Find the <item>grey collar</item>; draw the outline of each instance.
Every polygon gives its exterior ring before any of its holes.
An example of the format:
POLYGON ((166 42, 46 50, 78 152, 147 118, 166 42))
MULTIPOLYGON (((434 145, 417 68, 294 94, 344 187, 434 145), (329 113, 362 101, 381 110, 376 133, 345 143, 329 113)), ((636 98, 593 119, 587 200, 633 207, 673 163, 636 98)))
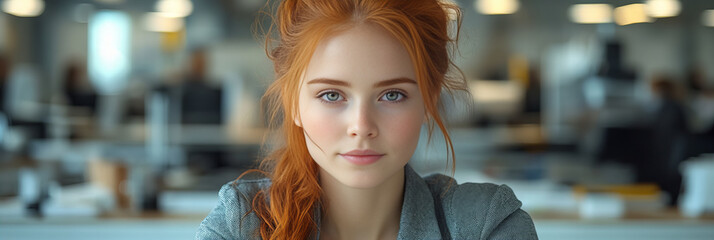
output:
POLYGON ((441 235, 435 212, 434 200, 428 186, 422 177, 417 173, 407 164, 405 167, 405 176, 404 197, 400 221, 400 227, 397 239, 440 239, 441 235))

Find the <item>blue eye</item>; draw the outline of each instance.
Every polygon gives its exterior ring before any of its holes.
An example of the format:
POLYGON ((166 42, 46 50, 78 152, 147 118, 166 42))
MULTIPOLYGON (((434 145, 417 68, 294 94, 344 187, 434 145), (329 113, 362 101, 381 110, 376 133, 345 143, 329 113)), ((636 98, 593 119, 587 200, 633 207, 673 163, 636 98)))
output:
POLYGON ((323 93, 318 96, 320 98, 324 101, 331 102, 336 102, 344 99, 343 98, 338 92, 333 91, 329 91, 323 93))
POLYGON ((401 101, 406 97, 403 93, 398 91, 392 90, 393 91, 389 91, 382 96, 380 100, 382 100, 392 102, 397 102, 401 101))

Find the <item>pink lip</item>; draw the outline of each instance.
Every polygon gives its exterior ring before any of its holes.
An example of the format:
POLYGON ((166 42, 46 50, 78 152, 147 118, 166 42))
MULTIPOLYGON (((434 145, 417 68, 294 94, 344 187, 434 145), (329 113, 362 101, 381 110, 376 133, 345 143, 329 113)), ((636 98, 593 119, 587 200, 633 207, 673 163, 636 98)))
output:
POLYGON ((356 165, 366 165, 371 164, 377 161, 385 155, 371 150, 353 150, 346 153, 338 154, 348 161, 356 165))

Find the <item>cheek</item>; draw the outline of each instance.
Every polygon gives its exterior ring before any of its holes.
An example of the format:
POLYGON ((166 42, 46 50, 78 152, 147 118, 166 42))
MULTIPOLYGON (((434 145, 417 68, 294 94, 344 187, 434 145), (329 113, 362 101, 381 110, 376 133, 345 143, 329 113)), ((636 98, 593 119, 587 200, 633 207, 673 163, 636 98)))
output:
POLYGON ((334 142, 340 137, 342 127, 339 121, 336 121, 335 114, 328 110, 306 106, 301 113, 302 125, 305 132, 314 142, 313 144, 310 139, 306 139, 308 145, 316 144, 325 151, 328 151, 329 143, 334 142))
POLYGON ((411 157, 417 145, 419 139, 422 123, 423 125, 424 113, 420 110, 415 110, 413 111, 393 116, 389 123, 390 124, 383 129, 389 129, 388 137, 394 148, 400 150, 401 154, 410 155, 404 157, 411 157))

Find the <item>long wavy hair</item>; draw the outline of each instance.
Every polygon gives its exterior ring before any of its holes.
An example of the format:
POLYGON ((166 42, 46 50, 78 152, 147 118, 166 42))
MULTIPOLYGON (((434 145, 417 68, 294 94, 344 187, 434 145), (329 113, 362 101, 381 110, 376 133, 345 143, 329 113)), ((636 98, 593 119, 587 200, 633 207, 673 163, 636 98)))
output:
POLYGON ((447 163, 450 156, 453 171, 454 157, 453 146, 440 112, 442 90, 451 93, 458 90, 467 90, 462 72, 452 63, 450 56, 453 52, 454 42, 458 39, 461 22, 461 13, 459 7, 446 0, 284 0, 273 8, 272 23, 265 37, 266 53, 273 62, 276 78, 268 88, 263 99, 268 105, 271 129, 278 130, 279 142, 261 162, 260 169, 272 182, 270 188, 258 192, 252 201, 252 211, 260 220, 259 235, 264 239, 306 239, 318 231, 314 212, 323 206, 318 167, 307 150, 303 129, 295 124, 293 118, 299 117, 298 104, 298 94, 301 84, 301 78, 317 45, 328 36, 361 24, 370 23, 383 28, 393 35, 408 51, 416 72, 416 79, 424 101, 426 112, 428 134, 430 138, 435 126, 442 132, 447 146, 447 163))

